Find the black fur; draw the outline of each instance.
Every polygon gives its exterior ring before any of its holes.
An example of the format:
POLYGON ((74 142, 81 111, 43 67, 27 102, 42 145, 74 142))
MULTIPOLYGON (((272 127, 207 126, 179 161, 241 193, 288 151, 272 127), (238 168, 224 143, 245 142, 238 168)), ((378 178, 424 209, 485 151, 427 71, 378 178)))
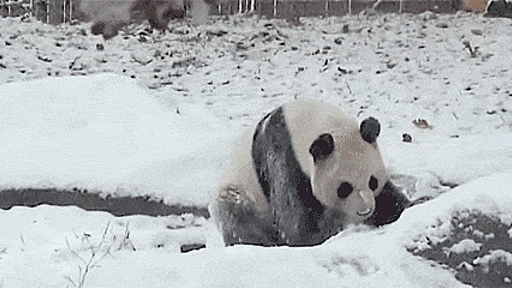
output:
POLYGON ((331 134, 326 133, 321 135, 314 141, 310 147, 309 152, 313 157, 315 163, 323 159, 327 158, 334 150, 334 140, 331 134))
POLYGON ((366 119, 360 124, 360 134, 363 139, 367 142, 371 144, 375 142, 376 139, 380 133, 380 128, 381 130, 380 123, 375 118, 371 117, 370 117, 366 119))
POLYGON ((374 225, 379 226, 391 223, 397 220, 405 209, 411 205, 411 203, 405 195, 397 189, 392 182, 388 181, 383 188, 381 192, 375 199, 375 210, 371 217, 365 221, 366 223, 374 225))

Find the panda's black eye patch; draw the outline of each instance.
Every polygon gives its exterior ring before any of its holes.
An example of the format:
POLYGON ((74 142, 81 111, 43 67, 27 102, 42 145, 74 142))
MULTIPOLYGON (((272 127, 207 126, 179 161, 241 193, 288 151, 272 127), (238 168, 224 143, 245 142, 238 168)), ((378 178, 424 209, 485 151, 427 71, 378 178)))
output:
POLYGON ((378 180, 373 176, 371 176, 369 183, 369 188, 373 191, 375 191, 378 187, 378 180))
POLYGON ((344 198, 348 197, 353 190, 353 188, 351 184, 347 182, 343 182, 339 187, 337 193, 338 193, 338 197, 343 198, 344 198))

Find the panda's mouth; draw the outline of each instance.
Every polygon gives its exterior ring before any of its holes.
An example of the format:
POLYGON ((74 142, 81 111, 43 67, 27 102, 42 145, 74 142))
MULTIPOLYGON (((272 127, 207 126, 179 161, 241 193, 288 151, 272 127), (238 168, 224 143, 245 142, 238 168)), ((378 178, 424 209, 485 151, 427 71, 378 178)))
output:
POLYGON ((358 210, 357 215, 363 217, 369 216, 373 211, 373 209, 369 208, 365 209, 367 210, 359 211, 358 210))

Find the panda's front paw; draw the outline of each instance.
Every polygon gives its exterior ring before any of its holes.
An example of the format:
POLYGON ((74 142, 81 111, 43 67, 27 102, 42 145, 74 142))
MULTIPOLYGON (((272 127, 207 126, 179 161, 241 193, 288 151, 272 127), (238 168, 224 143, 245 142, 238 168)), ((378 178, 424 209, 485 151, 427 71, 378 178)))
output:
POLYGON ((424 203, 433 199, 434 199, 433 197, 429 196, 423 196, 419 198, 414 200, 413 203, 412 201, 408 207, 410 207, 420 204, 424 203))

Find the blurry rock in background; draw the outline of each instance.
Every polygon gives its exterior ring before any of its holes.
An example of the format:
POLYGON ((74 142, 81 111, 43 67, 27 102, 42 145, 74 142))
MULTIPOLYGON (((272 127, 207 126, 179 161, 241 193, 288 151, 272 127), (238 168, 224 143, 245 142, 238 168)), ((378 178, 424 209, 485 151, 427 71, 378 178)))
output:
POLYGON ((469 12, 479 13, 483 13, 486 9, 487 4, 488 0, 462 0, 461 3, 462 9, 469 12))
POLYGON ((508 0, 490 0, 487 6, 485 11, 484 16, 489 17, 501 17, 512 18, 512 1, 508 0))

